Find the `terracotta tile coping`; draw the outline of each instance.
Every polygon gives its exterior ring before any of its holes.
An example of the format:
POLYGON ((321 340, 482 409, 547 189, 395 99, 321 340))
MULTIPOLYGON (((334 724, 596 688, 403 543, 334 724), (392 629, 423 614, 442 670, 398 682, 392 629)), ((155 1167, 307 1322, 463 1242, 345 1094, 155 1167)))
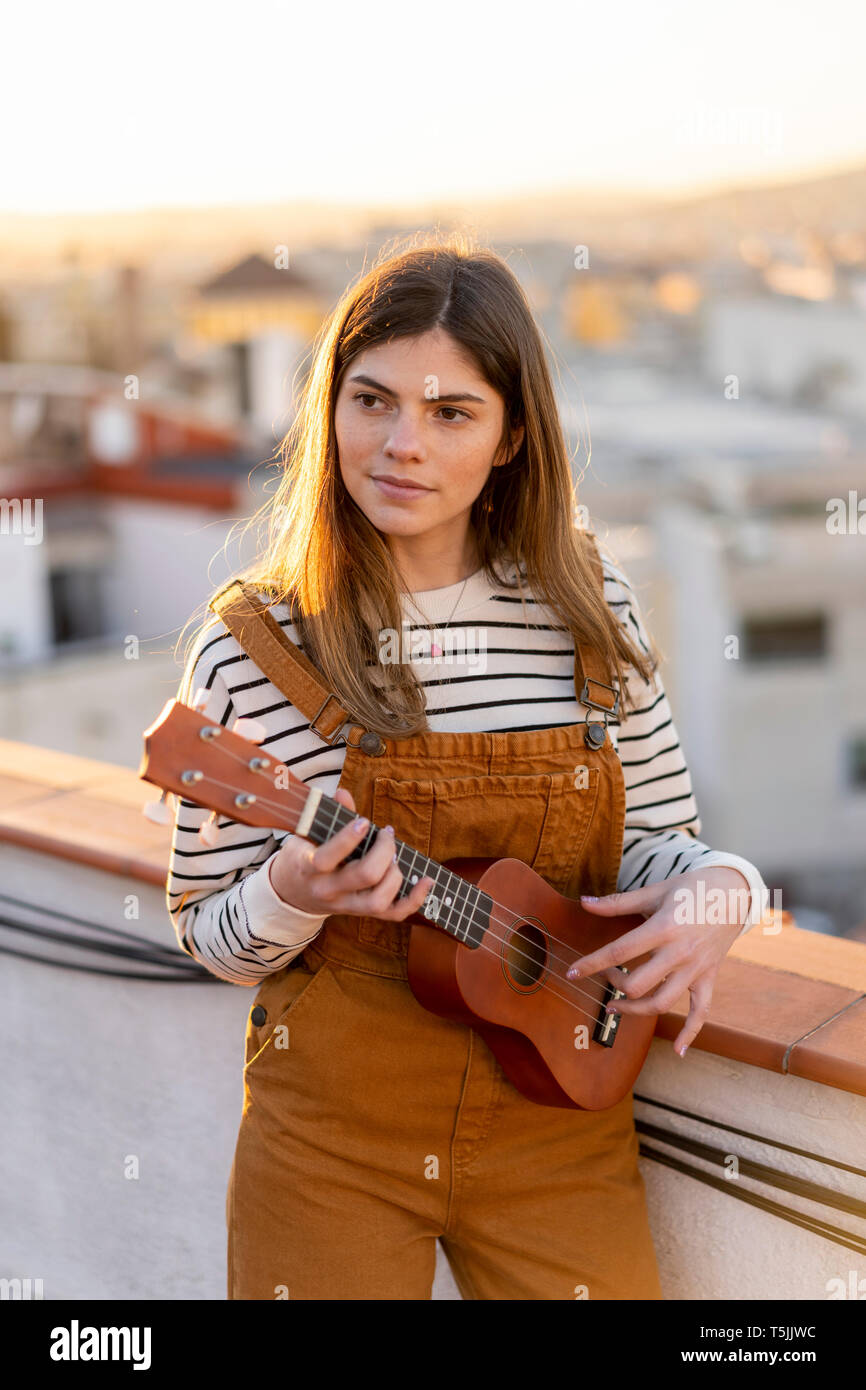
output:
MULTIPOLYGON (((719 971, 709 1016, 693 1047, 771 1070, 796 1075, 866 1096, 866 947, 864 943, 807 932, 796 927, 785 912, 779 933, 762 933, 759 926, 734 944, 719 971)), ((0 840, 164 888, 171 828, 151 823, 140 814, 143 804, 160 793, 129 769, 23 743, 0 739, 0 840)), ((657 1037, 674 1039, 688 1010, 687 994, 658 1022, 657 1037)))

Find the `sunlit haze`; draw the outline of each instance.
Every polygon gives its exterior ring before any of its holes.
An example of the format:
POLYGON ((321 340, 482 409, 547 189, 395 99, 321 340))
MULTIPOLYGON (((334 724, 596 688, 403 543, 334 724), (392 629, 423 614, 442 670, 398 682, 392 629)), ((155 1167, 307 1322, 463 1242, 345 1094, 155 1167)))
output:
POLYGON ((0 109, 5 136, 0 208, 16 212, 89 211, 309 199, 380 203, 575 187, 596 191, 672 193, 765 182, 841 169, 866 160, 866 7, 857 0, 825 0, 817 9, 803 0, 731 1, 723 7, 678 0, 650 5, 632 0, 607 8, 540 2, 527 6, 389 3, 308 5, 249 0, 242 6, 157 1, 137 7, 90 0, 78 5, 19 6, 4 19, 5 57, 0 109))

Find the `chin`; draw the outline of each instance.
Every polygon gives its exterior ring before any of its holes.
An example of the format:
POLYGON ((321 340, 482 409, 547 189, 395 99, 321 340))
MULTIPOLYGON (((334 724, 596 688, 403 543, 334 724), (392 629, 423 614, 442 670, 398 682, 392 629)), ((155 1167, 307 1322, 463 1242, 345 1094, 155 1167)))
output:
POLYGON ((423 534, 430 529, 428 525, 419 525, 417 521, 413 522, 408 519, 405 520, 384 516, 380 518, 370 517, 372 524, 381 532, 386 535, 405 537, 423 534))

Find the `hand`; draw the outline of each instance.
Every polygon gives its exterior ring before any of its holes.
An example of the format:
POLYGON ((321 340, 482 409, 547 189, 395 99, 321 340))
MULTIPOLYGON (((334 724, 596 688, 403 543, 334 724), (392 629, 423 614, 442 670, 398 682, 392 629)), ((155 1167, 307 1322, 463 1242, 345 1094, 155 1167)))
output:
POLYGON ((584 977, 605 970, 607 979, 627 996, 608 1005, 608 1012, 644 1014, 666 1012, 687 988, 691 998, 689 1013, 673 1047, 681 1057, 702 1028, 708 1013, 719 965, 740 932, 748 909, 750 895, 746 878, 736 869, 720 866, 692 871, 642 888, 595 899, 581 897, 581 905, 590 912, 609 917, 641 912, 648 920, 611 943, 578 959, 566 972, 568 978, 584 977), (615 967, 649 951, 649 959, 627 975, 615 967), (697 912, 698 881, 704 884, 703 900, 712 912, 697 912), (706 923, 697 917, 722 915, 723 923, 706 923), (719 899, 726 905, 718 912, 719 899), (743 883, 747 889, 743 906, 743 883))
MULTIPOLYGON (((290 837, 274 855, 269 873, 272 886, 283 901, 306 912, 323 915, 346 913, 399 921, 418 910, 433 884, 433 877, 425 876, 399 901, 394 900, 403 883, 403 875, 394 861, 395 840, 392 828, 380 829, 371 847, 361 858, 344 865, 342 861, 359 843, 370 826, 366 818, 359 828, 352 821, 324 844, 314 847, 302 837, 290 837)), ((352 812, 357 808, 348 790, 337 789, 335 799, 352 812)))

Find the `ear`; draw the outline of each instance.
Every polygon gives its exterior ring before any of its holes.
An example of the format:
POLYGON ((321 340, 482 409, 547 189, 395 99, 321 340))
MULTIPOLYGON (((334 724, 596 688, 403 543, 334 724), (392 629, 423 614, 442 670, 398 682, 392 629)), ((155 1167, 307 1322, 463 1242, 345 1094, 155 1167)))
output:
POLYGON ((512 432, 511 439, 511 447, 507 457, 500 459, 495 466, 500 466, 511 461, 521 447, 525 432, 524 426, 521 424, 512 432))
POLYGON ((512 434, 512 448, 509 460, 514 457, 521 447, 524 437, 525 431, 524 427, 521 423, 512 434))

